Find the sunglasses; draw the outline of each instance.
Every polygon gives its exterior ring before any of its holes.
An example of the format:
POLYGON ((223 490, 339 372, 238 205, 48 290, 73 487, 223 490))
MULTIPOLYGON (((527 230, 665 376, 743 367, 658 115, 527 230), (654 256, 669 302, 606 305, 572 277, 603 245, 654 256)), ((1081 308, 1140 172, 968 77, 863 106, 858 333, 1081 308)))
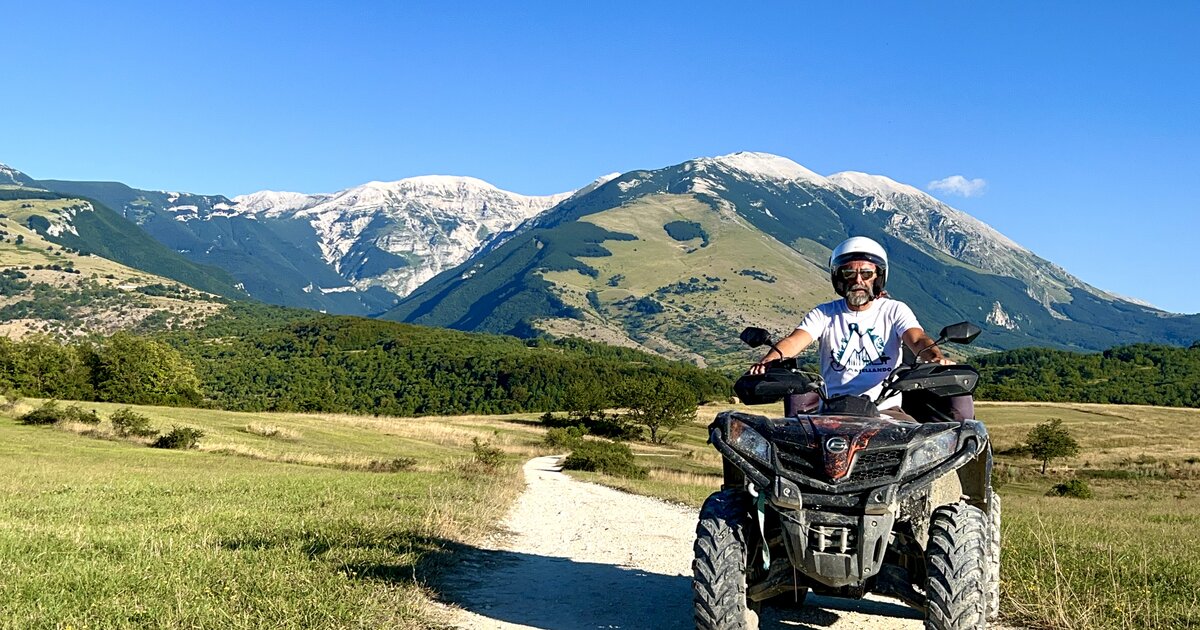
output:
POLYGON ((852 280, 857 276, 861 276, 863 280, 870 280, 875 276, 876 271, 872 269, 860 269, 842 268, 838 270, 842 278, 846 280, 852 280))

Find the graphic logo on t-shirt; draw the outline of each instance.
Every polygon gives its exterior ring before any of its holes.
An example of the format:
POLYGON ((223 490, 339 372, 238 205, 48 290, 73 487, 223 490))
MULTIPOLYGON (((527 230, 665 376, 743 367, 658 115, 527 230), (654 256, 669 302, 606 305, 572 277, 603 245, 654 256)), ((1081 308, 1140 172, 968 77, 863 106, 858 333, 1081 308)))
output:
POLYGON ((887 364, 891 359, 883 354, 885 343, 883 338, 875 334, 873 327, 862 331, 857 323, 848 323, 848 329, 849 333, 842 336, 842 343, 840 347, 831 349, 830 358, 830 366, 834 371, 841 372, 845 370, 860 371, 871 364, 880 365, 887 364))

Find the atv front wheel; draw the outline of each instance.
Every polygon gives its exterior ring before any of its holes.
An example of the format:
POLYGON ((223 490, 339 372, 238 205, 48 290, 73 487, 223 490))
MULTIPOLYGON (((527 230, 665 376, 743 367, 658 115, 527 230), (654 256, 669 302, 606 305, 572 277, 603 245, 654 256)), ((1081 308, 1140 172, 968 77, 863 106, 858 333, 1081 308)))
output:
POLYGON ((1000 527, 1001 523, 1001 503, 999 495, 992 489, 989 494, 988 531, 988 559, 986 591, 987 595, 987 621, 993 621, 999 616, 1000 590, 1000 563, 1001 541, 1000 527))
POLYGON ((757 606, 752 608, 746 597, 749 554, 748 532, 752 532, 751 499, 744 491, 730 489, 713 493, 706 501, 701 509, 694 546, 693 577, 693 603, 695 624, 698 630, 754 630, 758 628, 757 606))
POLYGON ((934 630, 960 630, 984 628, 988 605, 989 529, 986 515, 979 508, 961 502, 937 508, 931 518, 926 558, 927 582, 926 628, 934 630))

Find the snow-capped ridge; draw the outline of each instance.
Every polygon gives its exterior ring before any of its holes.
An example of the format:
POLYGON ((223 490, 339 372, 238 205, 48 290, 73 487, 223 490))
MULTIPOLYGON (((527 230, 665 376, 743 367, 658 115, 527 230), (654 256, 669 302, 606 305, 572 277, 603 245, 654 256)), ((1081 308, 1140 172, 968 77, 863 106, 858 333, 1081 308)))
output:
POLYGON ((810 170, 788 158, 768 153, 743 151, 710 158, 699 158, 690 162, 701 170, 711 167, 721 168, 759 179, 789 182, 807 182, 819 185, 829 185, 828 179, 810 170))
POLYGON ((308 194, 293 192, 264 190, 244 195, 235 196, 231 200, 235 205, 233 211, 242 214, 264 214, 268 213, 276 215, 300 210, 313 205, 328 198, 328 195, 318 194, 308 194))
POLYGON ((901 183, 882 175, 876 175, 855 171, 844 171, 828 176, 828 180, 841 187, 859 195, 868 194, 899 194, 925 198, 936 201, 934 197, 915 187, 901 183))

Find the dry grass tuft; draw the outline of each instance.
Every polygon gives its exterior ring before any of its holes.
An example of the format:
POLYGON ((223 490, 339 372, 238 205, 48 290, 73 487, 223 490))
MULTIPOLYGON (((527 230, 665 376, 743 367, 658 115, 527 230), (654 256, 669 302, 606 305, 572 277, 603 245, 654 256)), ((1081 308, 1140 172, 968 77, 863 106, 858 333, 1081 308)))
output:
POLYGON ((721 485, 721 474, 706 474, 687 472, 672 469, 656 468, 651 468, 648 475, 651 480, 677 485, 710 488, 721 485))
POLYGON ((372 472, 390 472, 411 471, 434 472, 441 469, 435 466, 421 466, 419 462, 412 458, 379 459, 362 456, 332 456, 307 452, 292 452, 274 453, 241 444, 227 444, 200 444, 199 450, 210 453, 243 457, 263 461, 330 468, 342 470, 372 472))
POLYGON ((256 423, 252 422, 247 425, 244 430, 248 433, 264 437, 290 441, 297 441, 301 439, 302 435, 299 431, 285 427, 268 424, 256 423))

